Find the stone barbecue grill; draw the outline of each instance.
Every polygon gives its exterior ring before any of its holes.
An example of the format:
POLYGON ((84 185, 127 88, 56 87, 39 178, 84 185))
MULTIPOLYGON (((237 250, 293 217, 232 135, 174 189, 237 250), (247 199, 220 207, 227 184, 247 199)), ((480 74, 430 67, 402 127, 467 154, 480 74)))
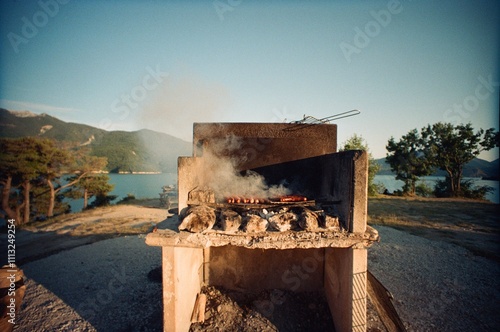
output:
POLYGON ((217 286, 232 290, 254 292, 269 289, 282 289, 296 292, 319 291, 325 293, 336 331, 366 331, 366 318, 367 248, 379 238, 377 232, 366 224, 368 157, 364 151, 337 152, 337 126, 332 124, 234 123, 194 123, 193 156, 178 158, 178 183, 180 230, 160 230, 146 237, 146 244, 162 247, 164 331, 188 331, 196 299, 204 285, 217 286))

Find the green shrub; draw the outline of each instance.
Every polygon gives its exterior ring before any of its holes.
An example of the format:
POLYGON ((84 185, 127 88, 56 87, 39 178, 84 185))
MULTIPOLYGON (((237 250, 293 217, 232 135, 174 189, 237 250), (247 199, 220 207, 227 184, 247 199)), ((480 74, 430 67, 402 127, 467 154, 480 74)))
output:
POLYGON ((429 197, 433 196, 433 193, 434 189, 424 182, 419 182, 416 186, 415 190, 417 195, 420 196, 425 197, 429 197))
MULTIPOLYGON (((494 191, 494 188, 486 185, 482 186, 474 186, 474 179, 467 179, 460 182, 460 192, 458 193, 458 197, 462 197, 474 199, 486 199, 487 194, 494 191)), ((448 177, 443 180, 437 180, 434 190, 435 197, 451 197, 451 183, 448 177)))
POLYGON ((105 195, 99 194, 97 195, 96 195, 94 200, 93 202, 89 204, 89 208, 101 207, 102 206, 107 206, 111 204, 111 201, 115 200, 118 196, 114 195, 105 195))
POLYGON ((125 202, 131 201, 136 199, 135 195, 134 194, 128 193, 126 197, 124 197, 118 202, 116 203, 118 204, 127 203, 125 202))

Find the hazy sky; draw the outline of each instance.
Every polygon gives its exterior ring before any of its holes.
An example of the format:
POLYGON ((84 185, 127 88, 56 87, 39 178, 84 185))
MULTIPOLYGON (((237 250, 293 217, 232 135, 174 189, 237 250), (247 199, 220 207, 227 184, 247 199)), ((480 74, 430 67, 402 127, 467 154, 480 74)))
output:
MULTIPOLYGON (((109 130, 133 130, 148 128, 190 140, 193 122, 278 122, 300 120, 304 114, 320 118, 358 108, 362 114, 338 121, 338 139, 340 144, 355 133, 364 136, 375 158, 386 156, 385 146, 391 135, 398 139, 412 129, 441 121, 457 124, 471 122, 475 128, 499 128, 499 87, 500 1, 447 0, 443 1, 243 1, 239 0, 171 1, 86 1, 50 0, 28 1, 4 0, 0 4, 1 50, 0 106, 12 110, 25 110, 53 115, 65 121, 83 123, 109 130)), ((490 160, 498 158, 498 149, 482 157, 490 160)))

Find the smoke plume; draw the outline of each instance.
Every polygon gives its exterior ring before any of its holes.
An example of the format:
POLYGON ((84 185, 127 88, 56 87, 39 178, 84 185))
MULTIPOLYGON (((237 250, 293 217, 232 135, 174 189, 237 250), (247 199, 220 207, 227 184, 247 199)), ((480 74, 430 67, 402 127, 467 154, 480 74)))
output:
POLYGON ((143 105, 140 114, 138 114, 138 120, 143 127, 153 130, 166 133, 189 141, 192 139, 192 126, 194 122, 209 122, 214 121, 216 117, 220 118, 221 114, 225 112, 230 103, 229 91, 222 85, 214 82, 207 82, 193 73, 171 73, 164 80, 155 90, 150 92, 147 100, 143 105))
POLYGON ((284 184, 269 186, 266 182, 263 176, 253 171, 246 171, 242 173, 238 169, 238 165, 243 162, 245 157, 236 157, 232 152, 239 150, 242 146, 241 140, 234 136, 229 136, 225 139, 217 142, 211 141, 211 145, 203 151, 202 162, 200 166, 199 174, 203 174, 201 177, 201 186, 212 189, 218 198, 237 196, 260 198, 276 197, 289 194, 290 193, 284 184))

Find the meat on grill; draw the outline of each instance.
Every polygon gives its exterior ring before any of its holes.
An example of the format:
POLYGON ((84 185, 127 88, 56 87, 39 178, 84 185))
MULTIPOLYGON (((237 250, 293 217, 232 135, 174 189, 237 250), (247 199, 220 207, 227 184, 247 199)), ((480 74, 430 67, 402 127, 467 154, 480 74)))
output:
POLYGON ((272 202, 281 202, 285 203, 294 202, 299 202, 308 201, 307 197, 299 195, 284 195, 286 196, 281 196, 268 199, 259 197, 251 197, 231 196, 225 198, 225 202, 231 204, 266 204, 272 202))

